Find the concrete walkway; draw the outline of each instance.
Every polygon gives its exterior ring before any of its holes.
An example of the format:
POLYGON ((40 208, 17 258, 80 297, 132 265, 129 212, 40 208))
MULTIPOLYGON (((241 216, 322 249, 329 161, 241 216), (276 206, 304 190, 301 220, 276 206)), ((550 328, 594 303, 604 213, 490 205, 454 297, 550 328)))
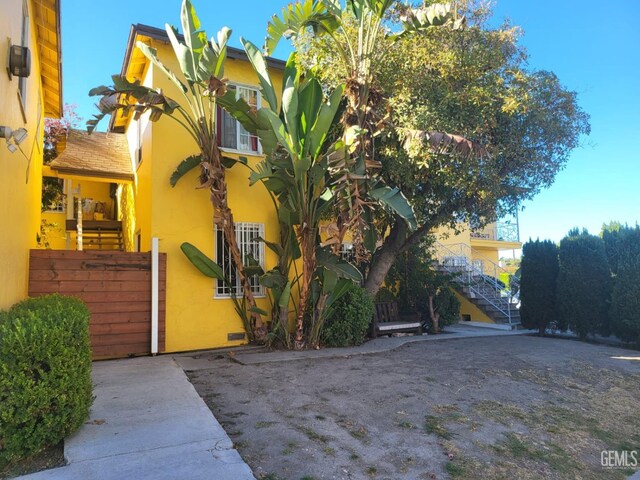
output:
MULTIPOLYGON (((209 368, 210 356, 199 353, 172 355, 93 363, 94 393, 96 397, 90 413, 90 418, 75 435, 65 440, 64 452, 68 465, 21 477, 25 480, 119 480, 125 478, 163 480, 185 479, 194 480, 256 480, 251 471, 233 447, 231 440, 188 380, 183 370, 195 370, 209 368)), ((247 365, 315 358, 338 358, 389 351, 413 342, 453 340, 463 338, 517 335, 531 333, 527 331, 510 331, 460 324, 446 328, 448 334, 379 338, 353 348, 336 348, 298 352, 292 351, 260 353, 251 348, 237 349, 234 358, 239 362, 247 365)))
POLYGON ((172 480, 176 479, 203 480, 256 480, 250 469, 234 449, 230 439, 193 387, 182 370, 170 356, 162 356, 93 363, 93 374, 95 399, 88 422, 73 436, 65 441, 65 456, 68 466, 19 477, 26 480, 106 480, 135 479, 172 480))
MULTIPOLYGON (((326 348, 318 350, 293 351, 255 352, 238 349, 233 356, 234 360, 244 365, 256 365, 256 364, 320 358, 344 358, 353 356, 380 353, 390 351, 410 343, 429 341, 440 341, 479 337, 520 335, 535 333, 531 330, 508 330, 493 328, 489 324, 485 327, 460 323, 446 327, 446 333, 431 335, 392 337, 381 337, 367 342, 357 347, 341 348, 326 348)), ((211 359, 207 355, 187 353, 173 356, 184 370, 198 370, 210 368, 211 359)))

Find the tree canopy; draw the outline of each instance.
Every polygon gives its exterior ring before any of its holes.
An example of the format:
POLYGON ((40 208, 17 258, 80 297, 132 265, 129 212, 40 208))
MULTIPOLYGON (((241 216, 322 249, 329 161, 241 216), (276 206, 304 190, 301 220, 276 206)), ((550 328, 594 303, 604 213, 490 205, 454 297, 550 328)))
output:
MULTIPOLYGON (((550 186, 583 136, 590 132, 589 117, 578 105, 576 93, 566 89, 552 72, 531 70, 527 64, 527 52, 518 43, 522 32, 516 27, 505 25, 495 28, 489 26, 490 10, 482 6, 473 6, 456 14, 468 18, 464 29, 432 28, 417 35, 398 39, 382 36, 373 69, 372 91, 381 97, 386 115, 381 121, 382 131, 376 138, 376 159, 382 161, 382 175, 388 183, 399 187, 413 205, 419 227, 412 233, 392 215, 381 218, 378 224, 381 231, 392 230, 378 256, 406 249, 438 226, 448 225, 454 228, 462 221, 477 227, 490 222, 506 211, 513 211, 522 200, 532 198, 542 189, 550 186), (441 147, 452 143, 467 145, 468 149, 453 150, 441 147)), ((301 39, 297 44, 303 64, 315 69, 327 86, 342 81, 347 72, 330 40, 315 37, 301 39)), ((403 16, 403 8, 397 8, 389 12, 386 25, 391 26, 403 16)), ((376 274, 368 286, 371 293, 376 290, 384 276, 376 274)), ((372 273, 376 271, 374 255, 372 273)))

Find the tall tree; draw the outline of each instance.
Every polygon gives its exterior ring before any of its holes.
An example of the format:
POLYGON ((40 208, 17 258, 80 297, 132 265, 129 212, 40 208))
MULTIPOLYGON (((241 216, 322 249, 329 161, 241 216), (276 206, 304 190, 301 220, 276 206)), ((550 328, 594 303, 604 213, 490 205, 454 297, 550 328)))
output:
POLYGON ((583 340, 589 335, 608 330, 607 318, 609 299, 611 291, 611 275, 602 239, 585 231, 572 231, 561 241, 559 249, 559 271, 557 283, 557 309, 562 329, 569 328, 583 340))
POLYGON ((389 193, 379 172, 382 165, 376 155, 374 138, 378 133, 385 116, 384 103, 375 79, 375 65, 384 59, 383 42, 394 42, 401 37, 427 31, 433 27, 448 25, 458 29, 465 19, 457 19, 450 4, 435 4, 418 8, 404 8, 402 28, 396 33, 392 33, 385 24, 386 14, 401 3, 393 0, 346 0, 343 6, 339 0, 300 0, 283 8, 281 17, 274 16, 268 26, 268 33, 265 49, 272 52, 282 37, 298 40, 310 34, 330 49, 335 64, 331 66, 345 73, 338 83, 344 83, 346 104, 342 119, 342 137, 345 148, 328 159, 331 166, 337 234, 328 240, 337 252, 348 231, 352 232, 357 256, 366 256, 365 249, 371 252, 375 250, 378 238, 374 224, 374 207, 383 198, 395 197, 393 202, 386 202, 386 207, 411 229, 416 227, 413 213, 399 190, 389 193), (352 145, 347 151, 346 145, 352 145))
POLYGON ((523 254, 521 263, 520 294, 521 305, 520 312, 522 324, 525 328, 536 328, 541 336, 544 334, 549 322, 553 320, 556 312, 556 297, 557 279, 559 271, 558 248, 556 244, 548 240, 543 241, 537 240, 528 242, 523 245, 523 254))
POLYGON ((640 226, 630 227, 626 225, 622 225, 618 222, 611 222, 603 226, 602 235, 613 278, 613 286, 609 316, 611 331, 623 340, 640 345, 640 226))
MULTIPOLYGON (((373 81, 378 97, 384 100, 387 116, 382 133, 375 140, 376 157, 382 164, 381 174, 387 183, 398 186, 414 207, 418 226, 412 232, 402 220, 393 215, 378 216, 376 225, 380 234, 385 233, 383 245, 374 254, 366 279, 366 288, 371 294, 377 291, 398 255, 417 244, 431 231, 445 225, 454 228, 464 222, 476 228, 492 221, 503 211, 512 211, 520 201, 530 198, 553 182, 556 174, 567 162, 570 152, 579 145, 580 136, 589 132, 588 116, 578 106, 576 94, 565 89, 552 72, 527 70, 527 54, 518 44, 520 29, 508 26, 492 28, 488 25, 490 10, 473 6, 454 15, 468 20, 464 29, 431 28, 418 35, 380 39, 378 46, 383 53, 374 64, 373 81)), ((328 86, 341 81, 349 70, 329 67, 342 65, 331 42, 306 38, 297 44, 304 64, 309 66, 318 65, 318 73, 328 86)), ((394 24, 407 16, 403 9, 389 10, 388 21, 394 24)))

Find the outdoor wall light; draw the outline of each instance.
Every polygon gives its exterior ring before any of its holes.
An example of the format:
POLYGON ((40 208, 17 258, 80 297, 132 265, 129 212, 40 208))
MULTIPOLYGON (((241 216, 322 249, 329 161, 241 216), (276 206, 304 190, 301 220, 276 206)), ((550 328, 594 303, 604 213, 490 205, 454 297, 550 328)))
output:
POLYGON ((20 144, 27 138, 28 134, 27 130, 23 128, 20 128, 15 131, 8 127, 4 126, 0 126, 0 138, 5 138, 6 140, 8 150, 13 153, 18 149, 20 144))
POLYGON ((19 77, 27 77, 30 75, 31 65, 31 56, 29 48, 18 45, 11 45, 9 51, 9 74, 19 77))

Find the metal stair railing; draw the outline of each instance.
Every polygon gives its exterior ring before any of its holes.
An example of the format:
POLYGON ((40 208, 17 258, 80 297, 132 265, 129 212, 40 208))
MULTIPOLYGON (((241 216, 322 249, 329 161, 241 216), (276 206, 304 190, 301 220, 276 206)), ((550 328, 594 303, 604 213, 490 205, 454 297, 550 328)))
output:
POLYGON ((456 244, 447 246, 437 242, 433 246, 435 260, 441 268, 453 276, 455 281, 462 286, 468 288, 470 293, 474 296, 483 299, 490 305, 508 319, 508 323, 512 324, 512 318, 515 308, 513 290, 515 285, 519 290, 519 285, 515 277, 511 277, 510 285, 505 285, 497 280, 499 273, 509 273, 489 259, 478 254, 469 246, 465 244, 456 244), (480 269, 472 262, 480 257, 484 264, 489 265, 494 275, 486 274, 484 268, 480 269))

